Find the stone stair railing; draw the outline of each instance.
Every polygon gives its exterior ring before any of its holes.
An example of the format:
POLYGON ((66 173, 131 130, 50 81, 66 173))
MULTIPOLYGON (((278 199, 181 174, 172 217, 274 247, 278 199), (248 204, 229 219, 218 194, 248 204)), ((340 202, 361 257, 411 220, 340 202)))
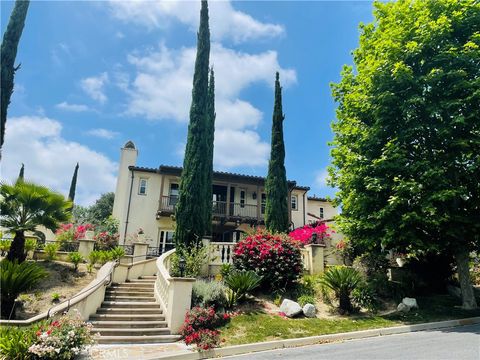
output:
POLYGON ((175 250, 175 248, 163 254, 156 260, 157 276, 154 287, 155 291, 155 297, 163 308, 168 326, 172 334, 178 334, 184 320, 186 312, 191 308, 191 300, 193 283, 196 282, 194 278, 171 277, 169 272, 170 268, 170 262, 175 250))

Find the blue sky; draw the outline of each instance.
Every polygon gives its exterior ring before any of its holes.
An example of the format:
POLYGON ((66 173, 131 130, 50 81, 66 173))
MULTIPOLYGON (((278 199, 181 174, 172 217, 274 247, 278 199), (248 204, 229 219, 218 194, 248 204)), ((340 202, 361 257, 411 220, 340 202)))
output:
MULTIPOLYGON (((173 1, 74 1, 70 2, 32 1, 17 56, 21 69, 17 72, 15 90, 9 110, 2 162, 2 179, 14 180, 22 162, 26 164, 25 177, 67 193, 75 162, 80 162, 77 200, 84 205, 90 204, 103 192, 114 191, 120 148, 127 140, 133 140, 139 150, 138 165, 152 167, 162 164, 181 165, 187 129, 200 2, 173 1)), ((313 189, 310 193, 320 196, 333 195, 335 191, 325 185, 326 168, 329 163, 329 142, 333 135, 329 125, 336 115, 328 83, 338 81, 342 65, 352 63, 351 51, 358 45, 358 23, 372 21, 372 3, 365 1, 223 1, 210 3, 210 20, 212 39, 211 63, 216 71, 216 118, 215 169, 265 176, 269 153, 275 70, 279 70, 283 88, 284 128, 287 177, 313 189)), ((1 29, 3 34, 14 2, 1 1, 1 29)))

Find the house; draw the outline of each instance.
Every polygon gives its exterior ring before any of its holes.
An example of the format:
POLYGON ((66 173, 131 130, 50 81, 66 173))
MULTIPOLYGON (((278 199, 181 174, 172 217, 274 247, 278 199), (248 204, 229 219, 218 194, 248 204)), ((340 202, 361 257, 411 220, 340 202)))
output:
MULTIPOLYGON (((120 244, 128 244, 134 241, 140 229, 151 248, 156 248, 160 254, 173 247, 173 236, 175 224, 174 213, 179 193, 179 184, 182 168, 174 166, 161 165, 157 168, 146 168, 137 166, 138 151, 132 141, 128 141, 121 150, 120 163, 112 215, 120 221, 120 244)), ((242 233, 250 231, 257 226, 263 226, 266 200, 264 177, 225 172, 215 171, 213 176, 212 221, 212 242, 233 242, 239 240, 242 233)), ((337 211, 327 199, 308 196, 309 187, 297 185, 296 181, 288 181, 289 195, 289 210, 291 229, 296 228, 320 219, 331 220, 337 211)))

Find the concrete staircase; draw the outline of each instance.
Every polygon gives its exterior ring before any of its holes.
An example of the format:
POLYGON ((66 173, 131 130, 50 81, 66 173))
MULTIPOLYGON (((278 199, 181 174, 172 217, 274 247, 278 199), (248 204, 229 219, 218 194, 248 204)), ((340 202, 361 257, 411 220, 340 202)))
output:
POLYGON ((93 324, 92 332, 101 334, 97 339, 99 344, 126 343, 156 343, 173 342, 179 340, 180 336, 171 334, 163 312, 160 305, 156 300, 154 296, 154 285, 156 276, 143 276, 141 278, 120 284, 115 284, 107 288, 105 298, 97 313, 91 316, 89 321, 93 324))

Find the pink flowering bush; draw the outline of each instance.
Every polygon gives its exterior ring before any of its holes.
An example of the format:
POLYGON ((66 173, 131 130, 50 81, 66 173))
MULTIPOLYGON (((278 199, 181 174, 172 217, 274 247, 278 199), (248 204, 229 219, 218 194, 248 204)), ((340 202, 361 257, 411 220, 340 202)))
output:
POLYGON ((296 240, 300 241, 304 245, 312 243, 312 238, 313 234, 317 234, 317 243, 324 243, 326 239, 328 239, 334 231, 329 228, 324 222, 320 221, 314 223, 306 225, 300 228, 298 228, 289 233, 289 236, 296 240))
POLYGON ((299 277, 303 269, 300 251, 300 242, 282 234, 273 234, 261 229, 254 234, 247 236, 235 245, 233 256, 233 262, 236 269, 243 270, 252 270, 262 277, 262 287, 273 290, 285 290, 295 282, 299 277))
POLYGON ((61 224, 55 234, 57 241, 64 242, 69 242, 78 240, 85 237, 85 233, 90 230, 94 230, 94 225, 90 224, 87 224, 75 226, 71 222, 66 224, 61 224))
POLYGON ((195 307, 186 313, 184 323, 180 329, 180 333, 187 345, 195 344, 198 350, 207 350, 219 346, 220 342, 220 332, 216 328, 222 325, 230 319, 230 315, 226 313, 219 315, 221 314, 216 313, 213 307, 204 308, 200 307, 195 307))
POLYGON ((96 241, 98 251, 99 250, 109 250, 116 247, 118 244, 119 238, 119 234, 117 233, 112 234, 112 233, 106 231, 102 231, 94 236, 94 240, 96 241))
POLYGON ((29 347, 28 352, 39 359, 72 359, 82 351, 85 347, 94 343, 93 335, 91 333, 91 329, 92 325, 85 323, 81 318, 78 312, 75 316, 65 315, 58 320, 42 325, 36 333, 36 340, 34 344, 29 347))

